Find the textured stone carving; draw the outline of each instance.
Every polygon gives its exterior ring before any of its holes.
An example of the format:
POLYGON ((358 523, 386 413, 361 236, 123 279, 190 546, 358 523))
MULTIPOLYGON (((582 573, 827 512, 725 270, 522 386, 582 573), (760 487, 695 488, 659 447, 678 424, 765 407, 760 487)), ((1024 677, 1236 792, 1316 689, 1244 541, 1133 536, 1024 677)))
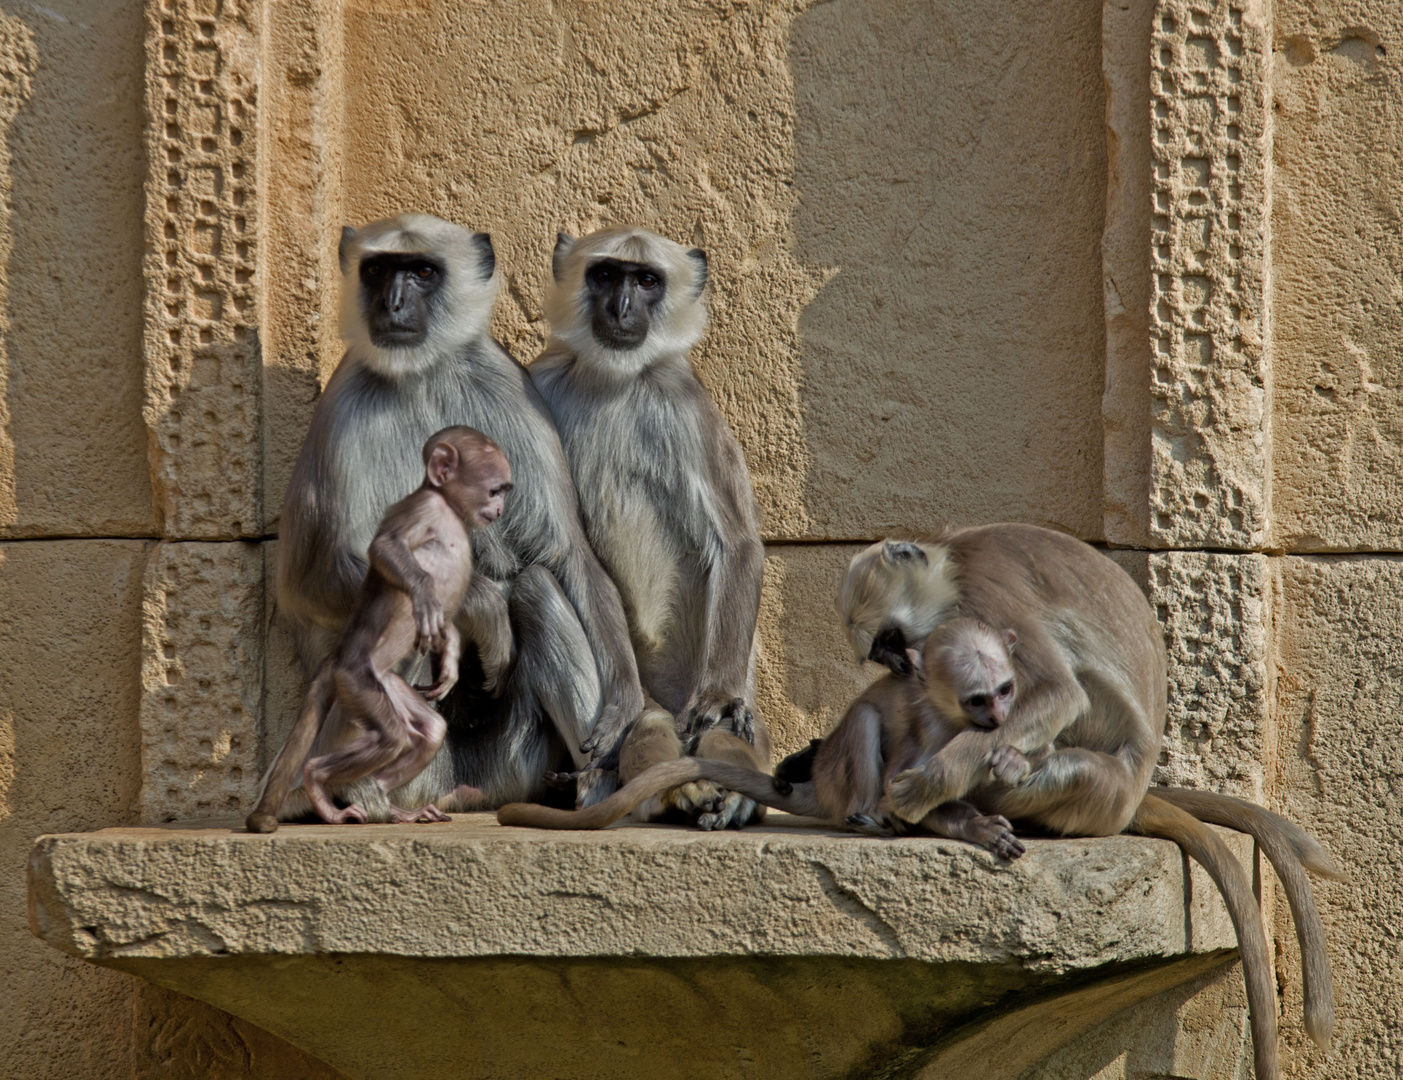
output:
POLYGON ((1169 658, 1169 715, 1156 783, 1221 791, 1260 802, 1266 797, 1264 778, 1275 749, 1268 713, 1271 671, 1269 661, 1270 559, 1259 554, 1231 555, 1196 552, 1153 553, 1149 558, 1149 592, 1165 632, 1169 658))
POLYGON ((1151 533, 1156 542, 1171 546, 1259 547, 1267 540, 1270 521, 1270 419, 1267 290, 1267 247, 1270 206, 1270 25, 1265 3, 1221 2, 1192 6, 1184 0, 1164 0, 1156 9, 1151 39, 1152 193, 1150 330, 1155 353, 1152 390, 1151 533))
POLYGON ((257 783, 259 720, 262 709, 264 626, 263 554, 259 545, 244 543, 161 543, 153 549, 144 581, 140 715, 143 759, 142 814, 146 821, 160 821, 240 811, 257 783))
POLYGON ((259 213, 257 112, 261 0, 163 0, 147 4, 147 154, 145 279, 146 422, 150 430, 150 464, 166 537, 211 539, 256 535, 262 530, 260 438, 261 360, 258 336, 257 232, 259 213))

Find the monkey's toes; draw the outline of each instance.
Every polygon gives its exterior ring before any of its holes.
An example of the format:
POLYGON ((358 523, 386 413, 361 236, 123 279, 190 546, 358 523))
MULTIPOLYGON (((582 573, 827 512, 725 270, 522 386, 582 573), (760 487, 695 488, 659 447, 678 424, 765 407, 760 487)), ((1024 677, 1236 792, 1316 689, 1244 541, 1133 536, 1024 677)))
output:
POLYGON ((703 780, 684 784, 673 790, 670 797, 672 804, 679 810, 691 816, 700 814, 717 813, 721 810, 723 799, 722 792, 712 782, 703 780))
POLYGON ((543 774, 543 781, 548 787, 558 790, 568 789, 573 786, 579 773, 575 772, 564 772, 548 771, 543 774))
POLYGON ((352 803, 333 815, 329 822, 333 824, 367 824, 368 816, 364 809, 357 803, 352 803))
POLYGON ((889 837, 895 835, 895 828, 884 818, 859 812, 851 815, 844 821, 847 826, 862 834, 883 837, 889 837))

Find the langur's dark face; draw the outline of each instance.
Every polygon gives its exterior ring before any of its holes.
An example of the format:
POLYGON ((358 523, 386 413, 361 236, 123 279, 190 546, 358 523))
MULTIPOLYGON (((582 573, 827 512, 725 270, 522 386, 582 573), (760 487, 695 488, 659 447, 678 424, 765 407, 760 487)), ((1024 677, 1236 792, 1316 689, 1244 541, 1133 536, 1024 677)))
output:
POLYGON ((442 264, 421 254, 382 253, 365 257, 360 264, 359 273, 363 310, 366 316, 371 343, 380 348, 412 347, 422 344, 428 332, 434 300, 443 283, 444 272, 442 264))
POLYGON ((666 294, 666 279, 661 271, 650 265, 605 258, 591 262, 584 275, 585 296, 590 308, 593 334, 598 341, 612 348, 626 350, 640 346, 648 336, 652 311, 666 294))

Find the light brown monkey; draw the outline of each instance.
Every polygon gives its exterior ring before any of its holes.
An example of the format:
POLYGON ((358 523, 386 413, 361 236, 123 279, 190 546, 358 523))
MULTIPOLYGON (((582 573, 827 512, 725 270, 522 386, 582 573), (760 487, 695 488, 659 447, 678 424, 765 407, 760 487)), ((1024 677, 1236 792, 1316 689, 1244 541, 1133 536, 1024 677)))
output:
MULTIPOLYGON (((704 294, 708 270, 705 255, 635 225, 603 229, 578 239, 559 234, 546 303, 553 336, 529 370, 554 419, 580 499, 581 513, 591 545, 614 580, 624 603, 643 688, 652 700, 627 735, 620 753, 619 778, 625 782, 652 764, 689 752, 767 771, 771 756, 765 724, 753 714, 754 648, 764 556, 745 458, 731 431, 692 368, 689 356, 707 326, 704 294)), ((707 784, 692 784, 639 808, 645 819, 676 809, 693 816, 702 828, 740 826, 764 814, 752 800, 707 784)))
MULTIPOLYGON (((424 446, 425 478, 419 489, 389 509, 369 546, 369 565, 357 603, 338 646, 313 679, 292 732, 266 776, 258 804, 246 821, 250 832, 273 832, 278 814, 300 767, 306 794, 317 814, 328 823, 366 822, 365 810, 354 802, 338 810, 328 790, 369 775, 386 795, 411 780, 436 754, 446 733, 446 721, 423 700, 440 700, 456 684, 462 641, 453 617, 462 607, 474 575, 470 531, 490 524, 501 515, 506 494, 512 487, 510 465, 497 445, 473 428, 451 427, 433 434, 424 446), (431 651, 441 654, 438 678, 421 696, 394 670, 413 651, 431 651), (308 758, 319 732, 332 749, 308 758), (334 705, 339 709, 334 726, 328 715, 334 705)), ((473 628, 485 637, 511 637, 506 605, 496 590, 488 587, 474 609, 473 628)), ((413 810, 391 806, 391 821, 445 822, 448 818, 430 802, 413 810)))
MULTIPOLYGON (((606 801, 588 809, 574 812, 524 804, 504 806, 497 816, 502 824, 555 828, 600 828, 655 801, 683 776, 693 784, 699 779, 710 780, 759 803, 877 836, 910 831, 912 827, 886 814, 883 782, 897 772, 921 763, 970 723, 998 724, 1012 697, 1012 670, 1005 649, 1007 639, 974 619, 955 619, 940 626, 931 636, 927 660, 936 664, 942 698, 951 702, 950 708, 938 708, 927 694, 921 656, 913 654, 911 675, 889 675, 874 682, 854 701, 831 734, 819 745, 810 781, 796 785, 780 781, 737 762, 696 761, 693 768, 679 771, 674 764, 655 764, 606 801)), ((968 802, 957 800, 933 809, 914 827, 944 837, 969 841, 1012 860, 1025 852, 1005 817, 982 814, 968 802)))
POLYGON ((1275 814, 1222 796, 1148 788, 1164 728, 1167 689, 1162 634, 1147 601, 1123 569, 1078 540, 1030 525, 996 525, 952 532, 926 544, 886 541, 855 556, 840 590, 839 606, 858 653, 901 667, 896 655, 957 613, 1014 629, 1019 643, 1010 658, 1016 674, 1016 703, 996 730, 965 729, 922 765, 891 778, 886 789, 892 813, 919 822, 934 806, 965 797, 986 814, 1000 814, 1065 835, 1109 835, 1126 829, 1174 840, 1208 869, 1224 896, 1238 934, 1249 998, 1258 1078, 1277 1077, 1275 997, 1261 919, 1246 876, 1225 845, 1199 818, 1240 828, 1257 838, 1278 872, 1296 918, 1304 961, 1306 1029, 1324 1046, 1333 1024, 1333 995, 1319 920, 1302 867, 1336 877, 1339 872, 1313 839, 1275 814))

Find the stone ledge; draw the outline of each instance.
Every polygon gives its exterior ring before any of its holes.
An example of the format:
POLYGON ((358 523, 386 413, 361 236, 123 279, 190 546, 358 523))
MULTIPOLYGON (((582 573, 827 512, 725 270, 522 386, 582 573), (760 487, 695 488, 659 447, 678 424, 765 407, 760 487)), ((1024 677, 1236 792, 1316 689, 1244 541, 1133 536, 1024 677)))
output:
POLYGON ((618 827, 599 833, 556 833, 504 828, 482 813, 439 826, 286 826, 273 837, 248 835, 231 822, 41 837, 31 852, 29 881, 30 924, 36 936, 73 955, 130 972, 221 1007, 275 1032, 352 1076, 657 1076, 683 1071, 736 1076, 841 1076, 881 1067, 890 1076, 938 1076, 958 1061, 1002 1060, 1015 1076, 1025 1047, 1056 1048, 1044 1038, 1009 1041, 1009 1029, 1046 1031, 1058 1046, 1100 1019, 1225 960, 1235 940, 1221 904, 1170 843, 1123 836, 1093 840, 1031 840, 1025 858, 1007 865, 966 844, 924 837, 881 841, 830 832, 780 814, 760 828, 714 835, 667 827, 618 827))

